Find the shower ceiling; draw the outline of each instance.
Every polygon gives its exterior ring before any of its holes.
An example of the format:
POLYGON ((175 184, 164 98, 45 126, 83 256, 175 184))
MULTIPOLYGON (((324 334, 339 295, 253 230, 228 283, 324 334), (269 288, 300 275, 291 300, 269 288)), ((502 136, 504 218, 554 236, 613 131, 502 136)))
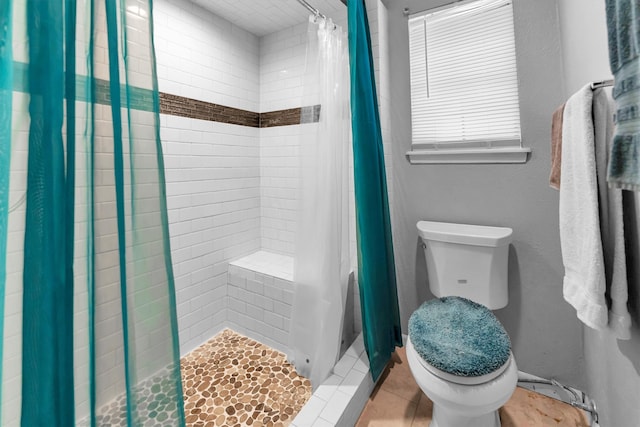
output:
MULTIPOLYGON (((309 15, 309 11, 295 0, 192 0, 197 4, 232 23, 260 37, 304 22, 309 15)), ((346 13, 346 6, 339 0, 307 0, 310 4, 328 17, 343 17, 346 13)))

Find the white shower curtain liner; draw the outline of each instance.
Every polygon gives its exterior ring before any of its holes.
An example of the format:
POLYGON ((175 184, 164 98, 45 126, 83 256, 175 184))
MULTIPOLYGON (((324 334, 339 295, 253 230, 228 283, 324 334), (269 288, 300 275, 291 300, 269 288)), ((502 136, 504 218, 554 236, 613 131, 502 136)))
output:
MULTIPOLYGON (((293 307, 291 343, 294 364, 299 373, 311 379, 313 389, 317 388, 331 372, 339 353, 349 275, 351 267, 349 252, 349 154, 350 132, 349 87, 349 64, 347 34, 331 21, 311 16, 308 29, 306 64, 302 104, 306 107, 320 105, 320 122, 303 124, 299 144, 300 173, 294 270, 296 289, 293 307)), ((310 122, 313 115, 317 108, 303 109, 302 122, 310 122)))

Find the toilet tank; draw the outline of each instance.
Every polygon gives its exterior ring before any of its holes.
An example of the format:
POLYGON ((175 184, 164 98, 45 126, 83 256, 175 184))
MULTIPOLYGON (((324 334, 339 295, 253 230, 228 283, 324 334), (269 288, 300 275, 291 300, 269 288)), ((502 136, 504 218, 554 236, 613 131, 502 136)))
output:
POLYGON ((511 241, 512 229, 508 228, 425 221, 419 221, 417 227, 423 244, 428 274, 430 291, 437 297, 452 296, 460 296, 484 305, 493 310, 505 307, 508 302, 508 246, 511 241))

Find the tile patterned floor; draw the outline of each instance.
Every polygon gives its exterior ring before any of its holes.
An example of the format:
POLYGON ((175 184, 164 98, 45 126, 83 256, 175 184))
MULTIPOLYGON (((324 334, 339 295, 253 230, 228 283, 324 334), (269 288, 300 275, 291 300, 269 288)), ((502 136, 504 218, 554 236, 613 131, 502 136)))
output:
MULTIPOLYGON (((179 416, 175 399, 171 397, 171 389, 175 394, 175 386, 171 373, 167 370, 163 370, 156 375, 139 383, 133 390, 137 402, 135 416, 140 417, 133 422, 142 427, 170 427, 178 425, 179 416)), ((96 415, 96 425, 100 427, 124 427, 128 426, 127 419, 126 394, 123 393, 99 409, 96 415)), ((87 417, 76 423, 77 427, 91 427, 91 419, 87 417)))
MULTIPOLYGON (((227 329, 181 359, 181 364, 186 423, 187 427, 287 427, 312 395, 310 380, 298 375, 293 366, 287 362, 285 355, 258 342, 227 329)), ((170 387, 171 376, 164 371, 140 383, 134 390, 138 400, 137 409, 140 420, 135 423, 145 427, 167 427, 177 425, 178 416, 175 399, 170 399, 163 391, 170 387)), ((126 395, 122 394, 101 408, 96 418, 99 427, 127 426, 126 395)), ((82 427, 91 425, 87 417, 78 423, 82 427)))
POLYGON ((288 425, 310 397, 312 392, 310 381, 298 375, 293 366, 288 363, 284 354, 246 337, 227 329, 183 358, 181 362, 185 400, 185 410, 187 426, 210 427, 218 426, 235 427, 284 427, 288 425))
MULTIPOLYGON (((422 392, 413 379, 407 362, 404 347, 396 351, 365 407, 355 427, 428 427, 432 416, 432 403, 422 392)), ((590 427, 583 412, 557 400, 521 388, 517 388, 513 396, 500 411, 502 427, 546 427, 557 426, 590 427)))

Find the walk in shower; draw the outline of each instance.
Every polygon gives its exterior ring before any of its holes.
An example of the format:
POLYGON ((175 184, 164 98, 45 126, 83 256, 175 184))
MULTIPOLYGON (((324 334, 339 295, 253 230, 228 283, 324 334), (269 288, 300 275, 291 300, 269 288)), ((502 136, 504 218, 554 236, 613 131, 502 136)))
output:
MULTIPOLYGON (((299 202, 300 141, 314 136, 320 114, 321 105, 303 105, 315 95, 304 86, 309 22, 309 12, 295 0, 260 2, 220 2, 177 0, 155 1, 154 27, 161 101, 161 133, 165 157, 169 218, 176 282, 178 318, 182 354, 191 350, 208 339, 225 325, 291 355, 290 337, 294 298, 293 273, 299 202)), ((347 8, 338 0, 326 0, 313 5, 344 25, 347 8)), ((348 83, 342 93, 344 105, 348 108, 348 83)), ((352 320, 345 328, 348 341, 353 329, 352 320)), ((349 179, 345 174, 343 183, 348 187, 349 179)), ((345 225, 349 215, 345 206, 345 225)))

